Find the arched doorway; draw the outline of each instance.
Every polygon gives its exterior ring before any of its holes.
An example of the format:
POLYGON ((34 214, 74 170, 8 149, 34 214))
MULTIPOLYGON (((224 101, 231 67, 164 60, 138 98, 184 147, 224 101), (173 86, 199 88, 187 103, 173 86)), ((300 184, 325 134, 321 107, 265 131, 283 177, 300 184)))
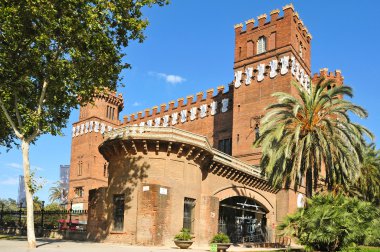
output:
POLYGON ((268 240, 267 229, 267 214, 269 211, 261 204, 253 199, 242 196, 234 196, 225 199, 220 202, 219 209, 219 216, 218 231, 225 233, 228 235, 233 243, 258 242, 264 242, 268 240))

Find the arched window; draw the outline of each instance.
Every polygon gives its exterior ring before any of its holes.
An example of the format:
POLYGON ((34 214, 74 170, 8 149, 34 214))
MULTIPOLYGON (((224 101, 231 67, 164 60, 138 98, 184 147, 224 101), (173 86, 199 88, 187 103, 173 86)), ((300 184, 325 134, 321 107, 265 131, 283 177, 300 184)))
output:
POLYGON ((259 38, 257 44, 257 54, 260 54, 266 52, 266 38, 263 36, 259 38))
POLYGON ((299 54, 302 59, 303 57, 303 47, 302 42, 300 42, 299 49, 299 54))

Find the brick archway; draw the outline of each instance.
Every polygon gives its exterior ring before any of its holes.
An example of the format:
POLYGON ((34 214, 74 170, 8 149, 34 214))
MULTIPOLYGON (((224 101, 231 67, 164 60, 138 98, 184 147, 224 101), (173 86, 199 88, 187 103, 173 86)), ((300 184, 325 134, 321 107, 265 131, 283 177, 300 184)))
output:
POLYGON ((221 201, 228 198, 236 196, 242 196, 253 199, 263 205, 269 213, 274 214, 275 210, 275 195, 273 195, 273 199, 269 199, 262 194, 262 193, 257 190, 250 188, 249 188, 242 186, 229 186, 220 189, 214 192, 213 195, 214 196, 219 198, 219 201, 221 201))

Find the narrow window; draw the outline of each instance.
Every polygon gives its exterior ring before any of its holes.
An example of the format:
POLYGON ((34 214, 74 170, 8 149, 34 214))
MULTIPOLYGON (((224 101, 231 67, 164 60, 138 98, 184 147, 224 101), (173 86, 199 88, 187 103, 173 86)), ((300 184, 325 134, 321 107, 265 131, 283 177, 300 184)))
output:
POLYGON ((109 116, 109 106, 107 104, 106 114, 106 118, 110 117, 109 116))
POLYGON ((189 198, 185 198, 184 201, 184 207, 183 228, 185 228, 189 230, 192 234, 194 231, 194 219, 195 221, 194 215, 195 203, 195 199, 189 198))
POLYGON ((299 54, 302 59, 303 57, 303 48, 302 41, 299 46, 299 54))
POLYGON ((243 48, 239 47, 239 58, 241 58, 241 55, 242 49, 243 48))
POLYGON ((112 120, 114 120, 114 114, 115 108, 112 108, 112 120))
POLYGON ((114 221, 113 230, 116 231, 123 231, 124 221, 124 195, 114 195, 113 199, 114 209, 114 221))
POLYGON ((233 154, 232 153, 232 139, 230 138, 227 139, 219 140, 218 147, 219 150, 229 155, 233 154))
POLYGON ((260 130, 258 122, 255 126, 254 131, 255 129, 255 141, 256 139, 257 141, 260 136, 260 130))
POLYGON ((259 38, 257 44, 257 54, 260 54, 266 52, 266 38, 263 36, 259 38))

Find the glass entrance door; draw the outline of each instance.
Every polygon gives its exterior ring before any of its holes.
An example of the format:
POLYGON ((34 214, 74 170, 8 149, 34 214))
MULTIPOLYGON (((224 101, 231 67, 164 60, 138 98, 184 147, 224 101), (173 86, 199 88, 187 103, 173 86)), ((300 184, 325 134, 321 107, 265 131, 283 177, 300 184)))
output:
POLYGON ((220 202, 219 219, 219 231, 227 234, 233 243, 256 242, 262 242, 266 241, 266 210, 254 200, 244 197, 238 196, 226 199, 220 202))

